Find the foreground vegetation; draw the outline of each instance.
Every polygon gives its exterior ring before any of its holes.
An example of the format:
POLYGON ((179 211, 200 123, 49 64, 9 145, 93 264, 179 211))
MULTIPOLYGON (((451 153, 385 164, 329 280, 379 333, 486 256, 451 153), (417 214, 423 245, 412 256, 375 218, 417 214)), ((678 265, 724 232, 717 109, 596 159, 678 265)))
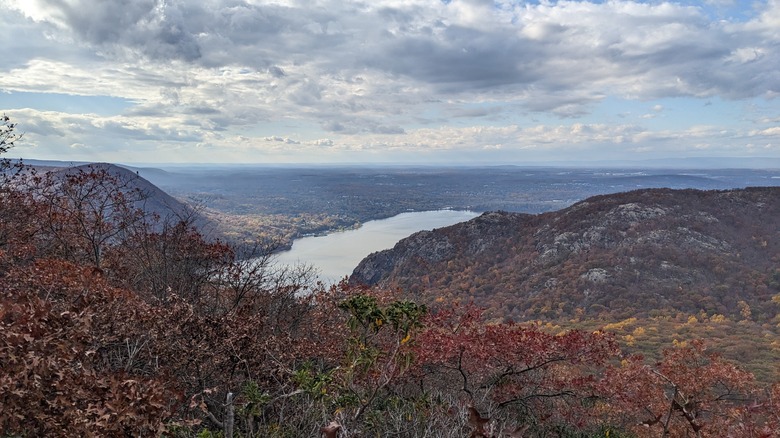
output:
MULTIPOLYGON (((268 256, 250 264, 227 244, 204 239, 185 217, 163 218, 147 215, 141 207, 144 194, 98 168, 58 178, 7 168, 0 193, 0 436, 338 437, 377 436, 426 437, 550 437, 775 436, 780 428, 780 385, 759 385, 751 374, 709 352, 703 342, 692 342, 662 351, 654 362, 622 352, 617 341, 626 335, 586 330, 553 331, 540 324, 490 323, 476 306, 439 304, 429 308, 392 290, 372 290, 341 284, 329 288, 313 283, 308 269, 276 269, 268 256)), ((5 120, 2 149, 14 143, 13 126, 5 120)))

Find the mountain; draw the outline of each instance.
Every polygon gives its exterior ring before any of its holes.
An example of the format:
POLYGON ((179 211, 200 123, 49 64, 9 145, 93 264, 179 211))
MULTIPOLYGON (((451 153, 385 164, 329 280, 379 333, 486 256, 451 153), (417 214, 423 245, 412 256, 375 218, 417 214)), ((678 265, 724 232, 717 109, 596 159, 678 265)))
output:
POLYGON ((534 215, 490 211, 470 221, 437 230, 419 232, 399 242, 392 249, 372 254, 362 261, 349 278, 352 283, 398 287, 430 302, 471 301, 486 308, 494 317, 517 320, 550 319, 576 316, 614 320, 631 316, 649 317, 677 312, 733 316, 750 314, 753 320, 770 321, 777 313, 777 305, 771 298, 780 291, 780 187, 717 191, 649 189, 592 197, 559 211, 534 215))
POLYGON ((158 216, 161 224, 166 221, 175 223, 183 219, 191 220, 194 226, 203 231, 209 231, 214 228, 213 224, 206 218, 194 211, 192 207, 174 198, 139 174, 142 169, 133 169, 109 163, 89 163, 72 166, 51 166, 44 164, 37 164, 31 165, 39 172, 51 172, 57 179, 82 172, 87 173, 103 173, 118 182, 122 187, 123 192, 128 193, 135 191, 141 194, 141 199, 137 201, 135 206, 148 214, 158 216))

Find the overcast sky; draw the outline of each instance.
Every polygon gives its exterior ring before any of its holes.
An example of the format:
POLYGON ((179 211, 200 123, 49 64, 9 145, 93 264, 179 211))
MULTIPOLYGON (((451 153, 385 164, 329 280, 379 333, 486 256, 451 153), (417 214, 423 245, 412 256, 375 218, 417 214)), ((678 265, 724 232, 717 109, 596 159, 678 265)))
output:
POLYGON ((533 163, 552 160, 648 159, 670 157, 780 157, 780 0, 622 1, 405 0, 2 0, 0 107, 26 135, 10 155, 27 158, 150 163, 173 162, 388 162, 533 163))

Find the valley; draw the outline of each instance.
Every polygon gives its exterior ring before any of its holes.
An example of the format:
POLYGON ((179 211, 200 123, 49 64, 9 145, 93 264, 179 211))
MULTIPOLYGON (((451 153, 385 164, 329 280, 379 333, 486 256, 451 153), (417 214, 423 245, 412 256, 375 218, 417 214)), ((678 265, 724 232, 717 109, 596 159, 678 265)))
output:
POLYGON ((334 230, 356 228, 366 221, 391 217, 404 212, 449 209, 482 212, 499 210, 513 212, 538 213, 558 210, 590 196, 646 188, 674 188, 719 189, 780 185, 780 171, 756 169, 674 169, 633 167, 621 168, 528 167, 518 166, 469 167, 419 166, 272 166, 250 165, 214 166, 137 167, 139 175, 181 200, 198 207, 221 226, 223 232, 237 239, 250 240, 259 236, 277 241, 280 248, 289 248, 295 238, 334 230))
MULTIPOLYGON (((780 185, 777 171, 748 169, 604 169, 505 167, 246 167, 232 168, 228 179, 225 169, 191 168, 165 169, 146 176, 182 200, 201 204, 205 211, 235 235, 278 239, 280 250, 288 249, 296 239, 347 229, 354 230, 367 222, 411 211, 422 212, 446 208, 491 212, 474 221, 405 239, 396 250, 373 255, 356 268, 351 281, 395 288, 430 305, 472 302, 487 309, 486 318, 495 321, 538 321, 553 332, 608 328, 618 336, 624 349, 656 358, 662 348, 704 337, 728 358, 742 362, 761 379, 767 381, 780 377, 772 364, 780 359, 775 301, 778 247, 774 212, 746 210, 746 205, 702 200, 700 196, 683 191, 676 200, 668 191, 635 192, 657 200, 650 208, 624 192, 654 188, 721 190, 780 185), (587 206, 588 213, 568 213, 568 208, 589 197, 615 193, 587 206), (704 231, 710 224, 743 224, 725 235, 710 236, 704 231), (382 256, 401 252, 406 262, 383 265, 382 256), (685 210, 698 205, 708 208, 707 212, 685 210), (678 220, 674 225, 663 223, 663 217, 678 220), (598 224, 600 214, 613 215, 598 224), (599 252, 599 248, 611 248, 612 253, 599 252), (544 228, 552 220, 559 225, 544 228)), ((325 251, 320 258, 283 253, 282 260, 332 264, 342 256, 325 251)), ((350 246, 348 233, 329 251, 353 253, 364 244, 358 239, 350 246)), ((765 204, 778 205, 775 198, 765 204)))
POLYGON ((2 404, 14 415, 0 415, 0 430, 31 432, 30 436, 67 436, 75 427, 85 435, 126 436, 132 431, 175 431, 173 436, 219 436, 231 420, 247 436, 313 436, 335 424, 383 437, 398 429, 398 436, 486 436, 481 421, 504 429, 498 436, 517 436, 514 431, 530 430, 533 436, 661 436, 679 436, 704 428, 713 437, 726 428, 738 436, 767 436, 779 429, 780 293, 780 189, 775 171, 746 170, 677 171, 498 168, 342 168, 162 169, 99 164, 91 166, 40 166, 27 172, 6 174, 0 197, 0 312, 5 330, 0 331, 2 404), (388 249, 354 257, 339 273, 357 264, 348 281, 322 283, 308 267, 287 267, 275 262, 287 245, 317 241, 319 260, 336 261, 341 255, 388 249), (243 256, 244 239, 277 242, 276 253, 253 258, 243 256), (398 220, 402 231, 378 245, 378 236, 393 230, 398 220), (86 412, 72 406, 95 406, 86 412))

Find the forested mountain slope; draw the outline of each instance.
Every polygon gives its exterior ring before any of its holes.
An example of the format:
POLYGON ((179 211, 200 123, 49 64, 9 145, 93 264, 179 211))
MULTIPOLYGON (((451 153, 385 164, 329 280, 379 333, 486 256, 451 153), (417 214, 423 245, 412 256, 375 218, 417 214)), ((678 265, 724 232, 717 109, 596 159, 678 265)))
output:
POLYGON ((207 228, 209 225, 207 220, 195 212, 191 206, 177 200, 137 173, 124 167, 107 163, 91 163, 71 167, 57 168, 39 168, 45 172, 52 172, 53 181, 63 180, 67 178, 82 175, 100 176, 105 180, 111 180, 111 189, 120 191, 133 200, 133 206, 142 210, 147 214, 157 216, 161 222, 170 222, 174 223, 183 220, 191 221, 200 228, 207 228))
POLYGON ((651 189, 593 197, 559 211, 535 215, 499 212, 486 213, 470 221, 441 229, 417 233, 399 242, 393 249, 369 255, 353 272, 350 282, 396 286, 434 302, 471 301, 487 308, 494 317, 521 320, 577 316, 602 317, 611 320, 633 316, 654 316, 673 311, 742 317, 747 313, 756 321, 769 321, 778 310, 771 297, 780 291, 780 188, 751 188, 740 190, 714 191, 651 189))

